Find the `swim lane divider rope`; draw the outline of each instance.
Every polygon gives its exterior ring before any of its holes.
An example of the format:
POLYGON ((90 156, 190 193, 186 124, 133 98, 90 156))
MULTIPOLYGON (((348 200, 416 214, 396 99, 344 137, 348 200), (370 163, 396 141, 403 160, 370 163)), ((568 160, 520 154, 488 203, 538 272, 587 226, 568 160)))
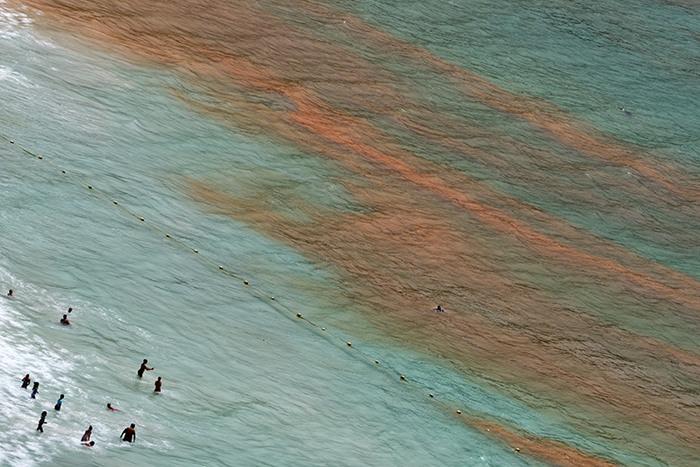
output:
POLYGON ((287 319, 297 322, 301 326, 308 324, 307 329, 334 345, 343 348, 353 356, 369 366, 388 375, 402 383, 411 385, 418 390, 440 405, 442 409, 461 415, 462 411, 453 407, 447 403, 440 401, 423 385, 406 377, 403 373, 371 356, 347 340, 318 323, 293 310, 288 306, 281 302, 273 295, 267 293, 255 284, 251 284, 242 274, 234 269, 222 265, 205 255, 199 253, 198 249, 170 234, 160 226, 148 220, 134 212, 109 195, 82 179, 78 173, 71 172, 60 168, 56 162, 18 143, 4 134, 0 134, 0 139, 16 147, 26 155, 35 159, 44 161, 57 169, 64 175, 109 203, 125 215, 134 219, 147 228, 155 232, 176 246, 196 256, 197 259, 221 273, 243 283, 253 296, 287 319))

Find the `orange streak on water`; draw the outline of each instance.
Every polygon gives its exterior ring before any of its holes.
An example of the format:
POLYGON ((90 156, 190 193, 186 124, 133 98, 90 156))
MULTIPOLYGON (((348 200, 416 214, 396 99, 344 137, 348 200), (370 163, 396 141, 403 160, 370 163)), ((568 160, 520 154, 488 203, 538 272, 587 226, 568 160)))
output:
POLYGON ((320 21, 327 21, 331 18, 342 18, 349 34, 363 42, 369 40, 373 41, 378 49, 388 48, 400 54, 431 66, 442 73, 455 79, 458 86, 469 96, 494 109, 511 114, 523 119, 557 139, 559 142, 590 156, 628 167, 658 184, 668 191, 691 201, 700 199, 700 190, 696 187, 679 185, 688 182, 680 171, 657 160, 652 165, 641 158, 644 154, 624 146, 585 124, 574 120, 564 112, 552 105, 535 99, 511 93, 495 85, 477 74, 448 62, 426 50, 389 34, 368 24, 361 19, 343 12, 337 11, 319 3, 304 1, 306 13, 312 14, 320 21))

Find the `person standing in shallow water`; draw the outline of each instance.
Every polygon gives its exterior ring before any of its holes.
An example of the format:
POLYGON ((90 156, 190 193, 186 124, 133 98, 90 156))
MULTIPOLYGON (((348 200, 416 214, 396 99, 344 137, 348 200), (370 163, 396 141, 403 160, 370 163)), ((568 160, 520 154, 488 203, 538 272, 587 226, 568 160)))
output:
POLYGON ((65 325, 65 326, 70 325, 70 322, 67 316, 67 314, 64 314, 60 321, 60 324, 65 325))
POLYGON ((54 407, 54 408, 56 411, 60 411, 61 409, 64 397, 64 394, 61 394, 54 407))
POLYGON ((142 378, 145 371, 151 371, 155 369, 147 366, 148 360, 144 359, 137 373, 138 377, 142 378))
POLYGON ((156 393, 160 393, 161 391, 162 381, 160 375, 155 382, 155 386, 154 391, 156 393))
POLYGON ((132 423, 129 427, 125 428, 120 436, 121 441, 126 441, 132 443, 135 441, 136 437, 135 424, 132 423))
POLYGON ((29 385, 31 381, 30 376, 29 374, 26 374, 22 380, 22 384, 21 387, 22 389, 26 389, 29 385))
POLYGON ((84 442, 89 442, 91 438, 92 432, 93 427, 90 425, 86 431, 84 433, 81 439, 81 442, 86 443, 84 442))
POLYGON ((36 395, 38 394, 39 384, 38 382, 35 382, 33 385, 31 396, 32 399, 36 399, 36 395))
POLYGON ((43 433, 43 426, 46 422, 45 420, 47 415, 47 411, 43 411, 41 414, 41 417, 38 423, 38 425, 36 431, 39 431, 43 433))

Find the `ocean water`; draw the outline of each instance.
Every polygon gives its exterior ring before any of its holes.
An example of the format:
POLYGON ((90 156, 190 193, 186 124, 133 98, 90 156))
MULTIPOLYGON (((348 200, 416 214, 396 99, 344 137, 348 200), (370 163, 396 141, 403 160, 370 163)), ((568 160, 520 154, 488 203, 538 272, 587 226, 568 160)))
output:
POLYGON ((0 2, 0 290, 15 289, 14 299, 0 298, 0 465, 693 465, 700 462, 700 236, 700 13, 692 2, 586 2, 368 1, 95 2, 0 2), (42 385, 36 401, 18 386, 26 372, 42 385), (130 422, 137 424, 137 443, 124 445, 117 437, 130 422), (87 450, 77 441, 91 423, 96 447, 87 450), (156 368, 139 381, 135 373, 144 357, 156 368), (41 410, 50 411, 43 435, 34 431, 41 410), (57 324, 68 306, 73 307, 71 328, 57 324), (60 415, 51 409, 60 393, 67 395, 60 415), (163 394, 152 394, 154 377, 163 376, 163 394), (443 315, 429 311, 439 302, 448 309, 443 315), (121 410, 109 414, 107 401, 121 410))

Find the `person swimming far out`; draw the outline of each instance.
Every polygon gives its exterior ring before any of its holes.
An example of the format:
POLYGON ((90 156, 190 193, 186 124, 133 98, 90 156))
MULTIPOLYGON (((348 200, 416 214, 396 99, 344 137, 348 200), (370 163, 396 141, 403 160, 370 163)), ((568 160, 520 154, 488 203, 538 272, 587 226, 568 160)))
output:
POLYGON ((67 316, 67 314, 64 314, 60 321, 60 324, 66 326, 71 324, 67 316))
POLYGON ((90 441, 88 442, 82 442, 81 444, 86 447, 93 447, 95 445, 95 441, 90 441))
POLYGON ((12 289, 9 289, 9 290, 6 296, 10 298, 12 298, 14 293, 12 289))
POLYGON ((444 313, 446 310, 441 306, 443 305, 439 304, 434 308, 431 310, 438 313, 444 313))
POLYGON ((112 412, 117 412, 120 410, 115 408, 114 408, 111 403, 107 403, 107 410, 111 411, 112 412))
POLYGON ((56 411, 60 411, 64 400, 64 394, 60 394, 60 396, 55 405, 54 408, 56 411))
POLYGON ((21 389, 26 389, 29 385, 31 381, 30 375, 28 374, 26 374, 21 381, 22 381, 21 389))
POLYGON ((142 378, 145 371, 151 371, 155 369, 147 366, 148 361, 147 359, 143 359, 143 361, 137 373, 138 377, 142 378))
POLYGON ((162 382, 161 378, 159 375, 157 379, 155 382, 155 386, 154 391, 155 393, 159 393, 161 392, 162 382))
POLYGON ((32 399, 36 399, 36 395, 38 394, 39 384, 38 382, 34 382, 33 385, 31 396, 32 399))
POLYGON ((39 419, 38 425, 36 431, 39 431, 43 433, 43 425, 48 422, 45 421, 47 415, 47 411, 43 411, 41 414, 40 421, 39 419))
POLYGON ((126 441, 132 443, 134 442, 136 438, 136 434, 135 425, 133 422, 130 426, 124 429, 120 436, 121 441, 126 441))

